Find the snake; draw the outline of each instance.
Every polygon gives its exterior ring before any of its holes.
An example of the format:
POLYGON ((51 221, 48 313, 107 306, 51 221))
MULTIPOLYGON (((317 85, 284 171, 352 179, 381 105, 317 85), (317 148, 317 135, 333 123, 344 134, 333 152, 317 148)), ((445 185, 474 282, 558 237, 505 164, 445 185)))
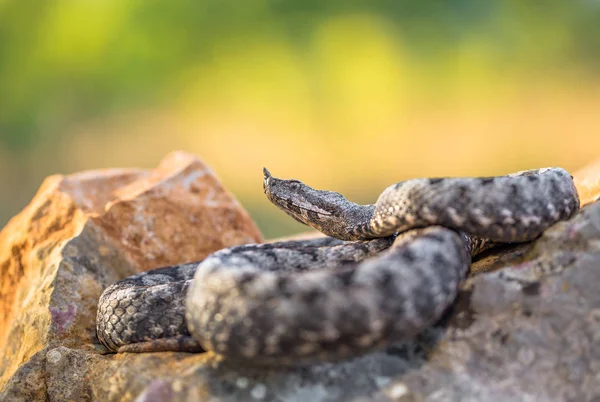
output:
POLYGON ((569 219, 579 209, 580 200, 571 175, 562 168, 552 167, 490 177, 449 177, 409 179, 386 187, 374 204, 364 205, 353 203, 337 192, 315 189, 298 180, 277 178, 263 168, 263 191, 270 202, 296 220, 326 235, 319 238, 233 246, 214 252, 202 261, 176 265, 143 272, 106 287, 99 300, 97 312, 97 338, 111 352, 149 352, 169 350, 193 352, 210 351, 231 359, 269 365, 307 364, 349 358, 384 348, 398 342, 409 340, 437 321, 456 299, 460 283, 467 277, 473 257, 496 244, 530 242, 558 221, 569 219))

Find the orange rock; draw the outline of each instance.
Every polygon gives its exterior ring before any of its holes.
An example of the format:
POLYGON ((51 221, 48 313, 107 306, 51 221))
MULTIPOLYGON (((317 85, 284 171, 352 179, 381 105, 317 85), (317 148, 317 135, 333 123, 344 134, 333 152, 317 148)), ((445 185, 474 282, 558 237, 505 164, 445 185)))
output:
POLYGON ((581 204, 582 206, 596 200, 600 197, 600 159, 598 159, 593 162, 580 169, 573 174, 575 184, 580 196, 581 204))
POLYGON ((263 241, 260 232, 247 213, 231 194, 225 190, 210 169, 194 156, 180 151, 167 155, 155 170, 113 169, 90 171, 64 176, 56 175, 47 178, 28 206, 10 221, 0 233, 0 389, 21 364, 26 362, 37 352, 45 348, 58 346, 81 347, 95 343, 95 326, 96 304, 103 289, 113 282, 141 271, 174 264, 201 260, 216 250, 233 245, 263 241))

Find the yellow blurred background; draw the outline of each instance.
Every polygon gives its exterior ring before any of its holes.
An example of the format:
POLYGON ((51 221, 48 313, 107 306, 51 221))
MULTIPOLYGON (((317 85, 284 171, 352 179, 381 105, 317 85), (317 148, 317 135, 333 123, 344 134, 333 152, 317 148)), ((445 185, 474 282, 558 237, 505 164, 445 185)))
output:
POLYGON ((35 0, 0 0, 0 227, 26 204, 46 175, 107 167, 154 167, 168 151, 182 149, 197 154, 210 165, 253 216, 267 238, 306 230, 269 204, 262 192, 262 166, 267 166, 276 177, 297 178, 312 186, 339 191, 355 202, 371 203, 385 186, 404 179, 423 176, 493 175, 543 166, 561 166, 573 171, 600 155, 600 2, 595 0, 453 0, 399 0, 339 1, 294 0, 198 1, 67 0, 42 2, 35 0))

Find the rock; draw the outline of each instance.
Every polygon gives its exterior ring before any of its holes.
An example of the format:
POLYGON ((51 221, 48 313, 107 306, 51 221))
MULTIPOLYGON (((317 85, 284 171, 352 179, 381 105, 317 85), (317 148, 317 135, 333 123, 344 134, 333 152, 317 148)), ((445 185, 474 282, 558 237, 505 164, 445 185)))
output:
MULTIPOLYGON (((119 201, 104 210, 101 203, 93 203, 97 216, 75 206, 72 220, 81 219, 84 223, 70 230, 71 223, 53 225, 66 237, 57 237, 51 251, 21 253, 23 277, 40 288, 33 278, 35 271, 54 291, 32 292, 30 297, 48 293, 51 314, 26 304, 17 314, 32 316, 26 323, 47 321, 49 328, 38 350, 33 350, 16 371, 5 376, 8 380, 0 394, 0 401, 37 400, 168 401, 439 401, 505 401, 509 400, 564 401, 592 401, 600 395, 600 202, 590 203, 569 221, 556 224, 535 242, 493 250, 473 264, 473 276, 462 285, 458 300, 439 323, 421 333, 415 340, 347 361, 284 369, 261 368, 224 359, 211 353, 199 354, 176 353, 104 354, 91 331, 97 298, 104 286, 139 269, 156 266, 142 258, 144 254, 125 241, 133 233, 146 234, 146 219, 132 219, 131 207, 122 207, 122 214, 129 219, 125 225, 120 218, 107 219, 110 224, 95 222, 117 205, 119 201), (37 271, 29 266, 34 260, 37 271)), ((53 211, 69 211, 68 203, 51 203, 52 208, 41 219, 40 230, 52 226, 44 220, 64 222, 53 211)), ((16 226, 12 223, 1 235, 14 240, 24 224, 16 226)), ((174 253, 160 254, 149 246, 146 250, 162 262, 174 253)), ((252 225, 247 224, 248 237, 259 237, 252 225)), ((148 173, 136 172, 144 177, 136 180, 150 180, 148 173)))
MULTIPOLYGON (((74 354, 96 349, 95 314, 97 300, 105 287, 118 280, 141 271, 182 262, 199 261, 215 250, 233 245, 262 241, 260 233, 245 210, 222 186, 214 174, 196 157, 177 151, 167 156, 155 170, 117 169, 84 172, 67 176, 52 176, 46 179, 29 205, 9 222, 0 234, 0 388, 12 377, 24 380, 22 390, 44 386, 50 396, 54 392, 46 375, 54 360, 62 362, 57 356, 68 356, 74 364, 67 365, 72 369, 88 360, 74 354), (12 376, 20 365, 25 377, 12 376), (78 352, 65 348, 79 348, 78 352), (41 368, 41 373, 31 367, 41 368), (40 375, 45 381, 37 380, 40 375)), ((75 375, 69 383, 75 385, 75 375)), ((74 392, 79 388, 74 386, 69 392, 74 392)), ((86 370, 75 370, 74 375, 86 370)), ((39 395, 33 390, 31 396, 39 395)))
POLYGON ((430 337, 436 339, 435 348, 420 368, 407 374, 378 395, 377 401, 397 401, 392 395, 394 388, 399 386, 406 390, 405 396, 411 400, 486 401, 597 401, 600 396, 600 291, 600 202, 595 202, 582 209, 571 221, 558 223, 537 240, 519 251, 519 261, 498 271, 475 276, 465 283, 455 306, 443 323, 430 331, 430 337))

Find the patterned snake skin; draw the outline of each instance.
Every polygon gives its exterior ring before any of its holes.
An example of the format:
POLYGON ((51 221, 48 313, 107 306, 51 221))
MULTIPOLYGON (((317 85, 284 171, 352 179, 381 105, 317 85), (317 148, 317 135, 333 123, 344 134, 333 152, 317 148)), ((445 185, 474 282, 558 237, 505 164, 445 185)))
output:
POLYGON ((375 205, 359 205, 350 202, 338 193, 316 190, 296 180, 278 180, 265 169, 263 187, 269 200, 297 220, 319 230, 330 237, 312 240, 236 246, 213 253, 202 262, 178 265, 139 274, 109 286, 100 297, 97 316, 98 339, 111 351, 136 352, 167 350, 197 351, 210 350, 230 358, 275 365, 331 360, 357 355, 409 338, 436 321, 456 297, 458 285, 468 272, 472 255, 497 242, 521 242, 533 240, 554 223, 571 217, 579 208, 579 199, 570 174, 561 168, 547 168, 488 178, 448 178, 407 180, 384 189, 375 205))

